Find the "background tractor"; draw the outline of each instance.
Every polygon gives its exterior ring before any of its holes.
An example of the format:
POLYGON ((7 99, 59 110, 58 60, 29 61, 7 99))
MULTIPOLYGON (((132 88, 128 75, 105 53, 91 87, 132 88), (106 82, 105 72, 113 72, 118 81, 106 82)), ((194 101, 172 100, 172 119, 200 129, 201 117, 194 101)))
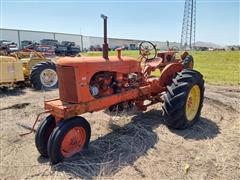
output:
MULTIPOLYGON (((104 23, 104 34, 103 57, 68 57, 62 58, 57 61, 57 72, 59 80, 59 99, 45 101, 45 112, 51 114, 41 122, 36 132, 35 141, 37 149, 42 156, 49 157, 51 163, 55 164, 79 152, 88 146, 91 134, 91 128, 87 120, 79 115, 89 112, 93 112, 110 108, 112 110, 117 109, 124 104, 135 106, 141 111, 147 110, 147 107, 160 102, 163 103, 163 111, 165 122, 170 128, 183 129, 188 128, 198 121, 202 108, 204 93, 204 81, 202 75, 197 71, 192 69, 193 65, 193 59, 186 51, 181 57, 181 59, 176 59, 175 52, 171 51, 161 52, 157 53, 156 47, 150 42, 142 42, 139 47, 140 57, 137 59, 121 55, 121 49, 117 49, 117 56, 108 57, 107 30, 107 17, 103 15, 104 23), (153 73, 156 69, 160 71, 160 76, 154 76, 153 73)), ((40 115, 39 115, 34 124, 35 125, 40 115)))
POLYGON ((56 68, 55 63, 54 63, 50 60, 46 59, 41 53, 37 52, 16 52, 14 53, 2 55, 0 57, 0 71, 1 69, 0 78, 0 86, 3 87, 7 87, 12 86, 16 84, 25 84, 30 81, 34 89, 38 90, 45 89, 57 88, 58 86, 58 80, 56 72, 56 68))

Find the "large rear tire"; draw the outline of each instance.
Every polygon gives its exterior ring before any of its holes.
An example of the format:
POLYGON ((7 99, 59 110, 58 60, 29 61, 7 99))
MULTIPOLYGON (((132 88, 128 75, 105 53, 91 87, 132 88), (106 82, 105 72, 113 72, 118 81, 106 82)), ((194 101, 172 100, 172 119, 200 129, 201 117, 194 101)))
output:
POLYGON ((193 69, 194 63, 193 57, 191 55, 187 55, 183 61, 183 65, 185 69, 189 69, 187 68, 192 69, 193 69))
POLYGON ((90 141, 91 131, 90 124, 82 117, 75 117, 70 119, 61 121, 56 127, 52 133, 49 139, 47 148, 49 157, 51 163, 54 164, 58 163, 64 160, 64 158, 68 158, 77 153, 88 147, 89 141, 90 141))
POLYGON ((166 123, 170 128, 179 129, 185 129, 191 126, 198 121, 201 111, 203 103, 204 93, 204 81, 202 75, 197 71, 190 69, 185 69, 180 72, 177 75, 172 81, 172 84, 169 86, 167 86, 167 90, 164 96, 164 100, 165 102, 163 106, 163 110, 165 118, 164 118, 166 123))
POLYGON ((34 89, 39 90, 46 90, 51 89, 58 88, 58 79, 56 71, 56 66, 53 62, 47 61, 49 62, 43 62, 39 63, 33 67, 30 77, 31 84, 33 85, 34 89))
POLYGON ((38 128, 36 132, 35 139, 35 143, 36 147, 40 154, 44 157, 48 157, 47 148, 48 140, 53 130, 56 125, 54 116, 50 115, 44 119, 38 127, 38 128))

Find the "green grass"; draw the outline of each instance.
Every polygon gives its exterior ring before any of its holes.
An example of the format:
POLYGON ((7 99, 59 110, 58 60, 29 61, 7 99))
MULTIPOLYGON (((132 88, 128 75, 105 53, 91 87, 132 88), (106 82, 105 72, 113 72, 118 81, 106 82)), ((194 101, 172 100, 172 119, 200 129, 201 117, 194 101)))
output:
MULTIPOLYGON (((240 51, 211 51, 213 52, 207 51, 194 51, 189 54, 192 54, 194 58, 194 68, 202 73, 206 82, 209 84, 222 85, 239 85, 240 83, 240 51)), ((123 55, 127 56, 138 57, 138 51, 123 51, 123 55)), ((102 52, 90 52, 86 53, 81 54, 87 56, 102 56, 102 52)), ((116 52, 110 50, 109 55, 116 55, 116 52)))
POLYGON ((234 52, 228 51, 224 52, 220 51, 219 52, 215 51, 217 52, 194 52, 193 55, 195 60, 195 64, 194 68, 202 73, 206 82, 212 84, 226 84, 233 85, 240 84, 240 52, 238 51, 232 51, 234 52))
MULTIPOLYGON (((125 51, 126 50, 122 51, 122 55, 126 56, 137 57, 139 56, 139 51, 135 50, 131 50, 125 51)), ((93 52, 81 53, 81 55, 86 56, 102 56, 102 52, 98 52, 100 51, 96 52, 93 52)), ((115 51, 109 51, 109 56, 113 56, 117 54, 117 52, 115 51)))

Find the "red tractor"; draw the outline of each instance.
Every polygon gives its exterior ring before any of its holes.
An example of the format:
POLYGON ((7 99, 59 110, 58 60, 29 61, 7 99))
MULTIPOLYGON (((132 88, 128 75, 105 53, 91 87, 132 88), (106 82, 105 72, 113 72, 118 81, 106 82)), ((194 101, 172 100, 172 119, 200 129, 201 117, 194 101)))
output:
POLYGON ((190 127, 199 119, 203 103, 204 93, 204 81, 202 75, 197 71, 192 69, 193 65, 193 57, 186 52, 181 56, 181 59, 176 59, 175 52, 169 51, 157 53, 156 47, 150 42, 142 42, 139 47, 140 57, 137 59, 130 57, 121 56, 121 49, 118 49, 117 56, 108 57, 107 30, 107 16, 101 16, 104 20, 104 34, 103 57, 67 57, 59 59, 56 65, 59 81, 59 88, 60 98, 56 99, 45 101, 45 111, 51 114, 42 121, 37 130, 35 140, 37 149, 42 156, 49 157, 50 162, 54 164, 63 161, 63 159, 71 156, 79 152, 88 146, 91 134, 91 129, 88 121, 79 115, 89 112, 93 112, 108 109, 112 111, 117 108, 122 107, 126 107, 122 104, 135 106, 140 110, 145 111, 148 106, 161 102, 163 103, 163 111, 166 123, 170 128, 183 129, 190 127), (160 76, 152 76, 155 70, 160 70, 160 76))

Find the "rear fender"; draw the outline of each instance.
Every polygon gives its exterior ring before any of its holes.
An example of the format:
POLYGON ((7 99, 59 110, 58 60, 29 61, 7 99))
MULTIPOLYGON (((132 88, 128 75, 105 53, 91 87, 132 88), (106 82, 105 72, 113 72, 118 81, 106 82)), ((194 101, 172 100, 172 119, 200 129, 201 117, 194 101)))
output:
POLYGON ((160 86, 165 87, 171 83, 172 78, 174 78, 177 72, 178 72, 182 71, 184 67, 183 68, 183 64, 179 63, 172 63, 165 66, 165 67, 162 71, 159 79, 160 85, 160 86))
POLYGON ((45 59, 32 59, 27 62, 29 70, 30 71, 31 71, 33 67, 37 65, 39 63, 48 61, 45 59))

